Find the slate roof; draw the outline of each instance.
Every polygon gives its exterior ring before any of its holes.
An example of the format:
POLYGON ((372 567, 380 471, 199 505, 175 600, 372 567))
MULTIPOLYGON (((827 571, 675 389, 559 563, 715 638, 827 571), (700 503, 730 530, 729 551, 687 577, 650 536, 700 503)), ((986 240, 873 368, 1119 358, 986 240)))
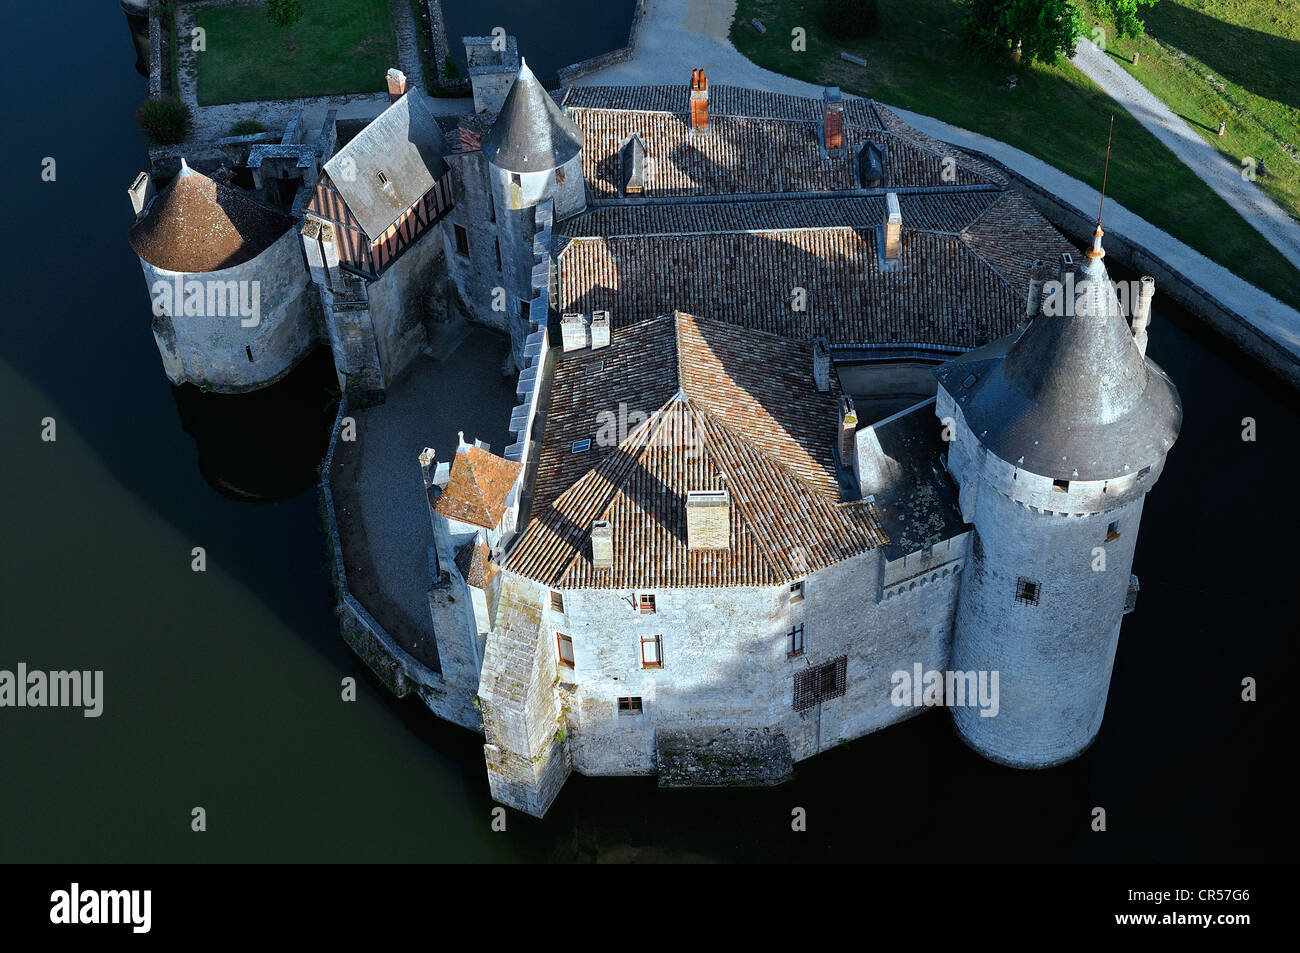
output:
POLYGON ((564 113, 521 58, 520 70, 491 129, 483 139, 482 147, 485 155, 497 167, 519 173, 545 171, 556 169, 577 155, 583 144, 582 133, 564 113))
POLYGON ((1076 293, 1083 297, 1076 314, 1063 316, 1041 313, 1023 331, 988 349, 965 356, 937 370, 939 381, 961 408, 967 424, 985 447, 1007 463, 1052 479, 1099 480, 1116 478, 1158 462, 1174 444, 1183 414, 1177 389, 1159 367, 1139 352, 1100 257, 1074 269, 1076 293))
POLYGON ((237 188, 214 180, 188 167, 182 158, 182 170, 152 201, 144 217, 129 229, 128 240, 137 255, 155 267, 182 273, 205 273, 245 263, 263 252, 294 224, 289 216, 257 201, 237 188))
POLYGON ((475 539, 467 542, 457 549, 454 560, 462 577, 469 586, 485 590, 498 570, 491 563, 489 548, 485 542, 475 539))
POLYGON ((838 428, 838 385, 822 394, 812 384, 812 344, 747 331, 728 323, 677 313, 614 330, 609 348, 571 352, 558 360, 536 479, 532 517, 506 557, 504 567, 556 588, 687 587, 778 584, 887 542, 871 503, 840 503, 832 451, 838 428), (686 547, 685 504, 687 491, 725 489, 731 494, 731 542, 727 550, 690 552, 686 547), (593 569, 589 541, 591 523, 601 518, 612 522, 614 562, 612 570, 593 569), (591 439, 591 449, 574 454, 574 441, 591 439))
POLYGON ((383 234, 400 216, 434 186, 447 170, 442 131, 417 92, 401 96, 336 153, 324 166, 330 180, 342 195, 351 213, 372 240, 383 234), (380 171, 387 181, 379 180, 380 171))
POLYGON ((459 449, 450 469, 449 482, 439 495, 434 508, 439 515, 487 529, 495 528, 500 521, 509 493, 522 468, 521 462, 507 460, 473 444, 459 449))

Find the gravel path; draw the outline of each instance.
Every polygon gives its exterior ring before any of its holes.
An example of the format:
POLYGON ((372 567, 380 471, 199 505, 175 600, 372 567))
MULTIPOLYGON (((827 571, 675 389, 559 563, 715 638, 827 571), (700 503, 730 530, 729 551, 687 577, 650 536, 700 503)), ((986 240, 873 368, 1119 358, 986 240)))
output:
POLYGON ((1120 65, 1114 58, 1089 41, 1081 40, 1071 61, 1106 93, 1118 102, 1216 193, 1236 208, 1251 225, 1295 266, 1300 269, 1300 225, 1254 184, 1242 177, 1242 164, 1230 162, 1120 65))

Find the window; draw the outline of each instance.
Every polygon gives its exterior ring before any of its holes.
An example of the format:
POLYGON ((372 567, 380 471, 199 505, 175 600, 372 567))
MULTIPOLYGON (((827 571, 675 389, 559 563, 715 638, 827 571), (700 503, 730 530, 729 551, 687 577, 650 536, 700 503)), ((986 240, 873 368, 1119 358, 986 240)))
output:
POLYGON ((641 636, 641 658, 642 666, 648 668, 661 668, 663 664, 662 649, 662 636, 641 636))
POLYGON ((491 192, 488 193, 489 203, 489 222, 496 222, 494 198, 491 192))
POLYGON ((1108 529, 1105 541, 1109 542, 1119 538, 1120 536, 1118 521, 1114 521, 1108 524, 1108 529))
POLYGON ((1029 605, 1038 605, 1041 592, 1041 583, 1029 580, 1024 577, 1018 577, 1016 585, 1016 593, 1015 598, 1016 602, 1029 605))
POLYGON ((585 438, 585 439, 574 441, 571 447, 571 453, 579 453, 589 451, 591 444, 591 438, 585 438))
POLYGON ((520 173, 516 172, 512 172, 510 175, 510 181, 512 185, 517 186, 521 185, 521 177, 520 173))
POLYGON ((643 614, 652 614, 656 612, 655 597, 653 594, 646 594, 644 593, 639 596, 639 612, 643 614))
POLYGON ((847 656, 842 656, 837 659, 799 672, 795 675, 793 693, 793 706, 795 711, 803 711, 821 703, 842 696, 846 693, 846 674, 847 656))
POLYGON ((386 175, 383 171, 377 171, 376 175, 377 175, 378 180, 382 186, 387 186, 389 181, 386 175))
POLYGON ((970 374, 963 380, 961 386, 965 389, 969 389, 976 381, 978 377, 974 374, 970 374))
POLYGON ((1053 479, 1053 490, 1056 492, 1060 492, 1064 493, 1069 491, 1069 481, 1067 480, 1053 479))
POLYGON ((502 268, 502 263, 499 239, 494 239, 496 263, 499 272, 502 268))
POLYGON ((1139 472, 1137 478, 1139 480, 1144 480, 1149 474, 1151 470, 1151 466, 1147 466, 1142 468, 1139 472))
POLYGON ((520 299, 520 317, 525 320, 528 320, 530 316, 530 304, 528 300, 520 299))
POLYGON ((641 696, 631 696, 629 697, 619 697, 617 700, 617 710, 620 715, 640 714, 643 709, 641 696))
POLYGON ((250 363, 254 362, 254 357, 251 349, 251 345, 246 345, 245 349, 247 358, 250 363))
POLYGON ((787 658, 792 658, 803 655, 805 650, 804 631, 804 626, 801 624, 791 628, 787 635, 787 658))
POLYGON ((556 632, 557 646, 557 652, 559 664, 569 668, 574 668, 573 642, 571 638, 561 633, 556 632))
POLYGON ((469 251, 468 233, 464 227, 460 225, 455 225, 454 230, 455 240, 457 253, 463 257, 468 257, 469 251))
POLYGON ((801 580, 790 584, 790 602, 795 603, 802 602, 804 595, 804 582, 801 580))
POLYGON ((550 591, 550 605, 552 610, 561 613, 565 612, 563 597, 561 593, 554 591, 550 591))
POLYGON ((560 168, 555 170, 555 181, 557 185, 563 185, 565 181, 565 172, 563 168, 560 168))

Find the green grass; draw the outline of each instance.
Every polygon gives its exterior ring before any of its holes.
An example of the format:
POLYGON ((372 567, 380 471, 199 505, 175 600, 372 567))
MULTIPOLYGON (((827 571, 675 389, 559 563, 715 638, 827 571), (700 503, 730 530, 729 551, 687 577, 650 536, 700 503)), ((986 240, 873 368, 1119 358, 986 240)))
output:
POLYGON ((385 72, 398 64, 389 0, 309 0, 304 18, 287 30, 271 24, 260 6, 199 10, 196 23, 206 31, 206 51, 198 54, 198 99, 199 105, 380 91, 386 89, 385 72))
POLYGON ((831 85, 931 116, 1011 144, 1096 187, 1101 185, 1108 121, 1114 114, 1116 131, 1107 193, 1142 217, 1292 306, 1300 307, 1300 286, 1296 270, 1227 203, 1218 197, 1150 133, 1068 62, 1015 68, 1009 62, 992 66, 972 60, 962 47, 957 27, 958 7, 952 0, 879 0, 881 26, 871 38, 848 44, 822 37, 815 23, 820 0, 740 0, 730 36, 737 49, 760 65, 819 85, 831 85), (791 30, 799 25, 807 30, 807 52, 791 50, 791 30), (856 53, 867 59, 866 68, 839 59, 840 49, 856 53), (1002 80, 1013 71, 1020 76, 1016 90, 1005 89, 1002 80), (748 24, 755 16, 768 27, 762 36, 748 24))
POLYGON ((1290 214, 1300 220, 1300 85, 1300 14, 1277 0, 1164 0, 1145 13, 1146 36, 1128 40, 1111 38, 1106 46, 1127 71, 1180 116, 1231 163, 1240 168, 1245 157, 1264 160, 1269 175, 1256 179, 1258 186, 1290 214), (1224 138, 1216 134, 1220 119, 1228 123, 1224 138), (1140 53, 1138 66, 1131 65, 1133 52, 1140 53))

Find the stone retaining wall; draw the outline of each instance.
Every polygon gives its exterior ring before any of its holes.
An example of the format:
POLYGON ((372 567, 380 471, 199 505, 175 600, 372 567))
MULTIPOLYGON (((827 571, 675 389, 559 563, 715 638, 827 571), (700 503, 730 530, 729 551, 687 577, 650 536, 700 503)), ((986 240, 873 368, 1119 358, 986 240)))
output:
POLYGON ((611 66, 628 61, 634 55, 640 26, 644 18, 647 0, 638 0, 629 32, 628 42, 626 46, 561 68, 558 72, 559 81, 563 85, 568 85, 580 78, 611 66))

